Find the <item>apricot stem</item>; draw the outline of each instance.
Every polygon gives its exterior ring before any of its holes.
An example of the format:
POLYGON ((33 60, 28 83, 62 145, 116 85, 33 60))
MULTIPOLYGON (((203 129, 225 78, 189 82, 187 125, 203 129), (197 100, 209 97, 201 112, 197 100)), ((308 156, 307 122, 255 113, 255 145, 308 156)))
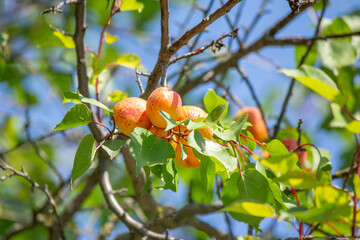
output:
POLYGON ((242 144, 241 143, 241 147, 248 151, 252 156, 256 156, 257 157, 249 148, 242 144))

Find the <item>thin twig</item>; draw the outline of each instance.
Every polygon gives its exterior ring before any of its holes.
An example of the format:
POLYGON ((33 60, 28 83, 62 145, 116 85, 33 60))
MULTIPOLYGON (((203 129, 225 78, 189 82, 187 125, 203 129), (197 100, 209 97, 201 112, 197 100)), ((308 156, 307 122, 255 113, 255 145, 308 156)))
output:
POLYGON ((53 26, 54 25, 49 24, 49 26, 48 24, 49 28, 53 29, 55 31, 59 32, 64 35, 72 37, 74 36, 70 33, 66 32, 66 31, 53 26))
POLYGON ((65 5, 78 3, 79 0, 66 0, 68 1, 63 1, 61 2, 56 6, 53 5, 51 8, 43 10, 41 13, 42 14, 51 13, 49 12, 56 13, 61 13, 64 11, 60 9, 65 5))
MULTIPOLYGON (((284 116, 291 97, 292 95, 293 89, 295 85, 296 79, 292 78, 290 85, 285 98, 283 102, 282 108, 280 114, 274 127, 274 132, 272 138, 273 139, 277 137, 278 131, 279 133, 281 123, 284 116)), ((324 0, 323 4, 323 8, 320 17, 313 37, 305 53, 299 63, 297 67, 299 68, 303 65, 309 54, 315 42, 317 37, 319 37, 320 33, 320 27, 322 20, 323 19, 327 4, 327 0, 324 0)))
POLYGON ((227 34, 223 34, 216 40, 214 40, 210 43, 193 51, 183 54, 179 56, 174 57, 170 59, 169 64, 170 65, 181 59, 188 58, 193 57, 191 56, 197 55, 203 52, 207 49, 211 47, 215 48, 213 50, 214 53, 214 50, 219 50, 225 45, 221 42, 224 38, 229 37, 235 38, 237 35, 238 28, 236 28, 229 33, 227 34))
POLYGON ((218 8, 215 12, 205 17, 202 21, 192 28, 187 30, 180 38, 173 42, 166 52, 164 54, 160 54, 158 58, 157 62, 149 78, 147 86, 144 93, 140 97, 147 98, 150 94, 156 87, 161 76, 161 62, 167 62, 170 60, 171 56, 175 54, 178 50, 186 44, 196 35, 204 31, 206 27, 207 27, 211 24, 216 20, 231 10, 235 5, 242 0, 229 0, 227 3, 218 8))
POLYGON ((143 94, 144 90, 143 85, 142 87, 141 77, 140 79, 141 71, 140 73, 136 67, 135 69, 136 77, 136 81, 139 87, 141 94, 143 94))
POLYGON ((237 65, 236 69, 240 75, 243 80, 244 80, 248 87, 252 96, 252 97, 260 111, 263 117, 264 116, 265 116, 263 111, 262 106, 259 99, 256 94, 254 88, 251 83, 244 71, 238 66, 237 65))
POLYGON ((6 170, 10 170, 13 174, 14 175, 24 178, 26 180, 31 184, 32 188, 36 188, 43 192, 46 196, 48 199, 48 201, 52 207, 60 230, 60 235, 61 239, 65 239, 65 236, 62 221, 57 209, 56 203, 53 197, 49 191, 47 185, 44 185, 43 187, 31 178, 23 167, 22 167, 21 171, 19 171, 9 165, 0 157, 0 161, 1 169, 6 170))

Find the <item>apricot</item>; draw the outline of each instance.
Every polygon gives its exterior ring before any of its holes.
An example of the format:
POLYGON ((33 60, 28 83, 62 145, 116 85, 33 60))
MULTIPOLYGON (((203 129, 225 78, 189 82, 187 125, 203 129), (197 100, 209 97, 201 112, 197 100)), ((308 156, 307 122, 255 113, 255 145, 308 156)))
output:
POLYGON ((180 166, 180 167, 187 168, 196 168, 200 166, 200 162, 198 158, 194 155, 192 148, 187 145, 187 141, 184 137, 180 137, 180 139, 178 135, 173 135, 171 141, 170 139, 170 144, 171 144, 175 151, 175 155, 174 162, 180 166), (181 142, 185 148, 187 152, 187 156, 188 157, 183 160, 182 159, 182 154, 181 147, 179 143, 180 142, 181 142))
MULTIPOLYGON (((291 137, 286 137, 281 140, 281 141, 284 145, 289 151, 290 152, 292 152, 298 148, 299 146, 296 139, 291 137)), ((307 158, 307 153, 306 151, 302 151, 298 150, 297 153, 299 161, 302 165, 304 164, 307 158)))
POLYGON ((153 126, 148 130, 159 138, 161 138, 166 137, 170 135, 170 132, 169 131, 165 131, 165 128, 161 128, 154 126, 153 126))
POLYGON ((181 113, 182 100, 179 94, 165 87, 161 87, 154 90, 149 97, 147 101, 146 108, 147 114, 152 124, 160 128, 166 128, 167 124, 159 112, 161 110, 169 114, 172 119, 178 119, 181 113))
POLYGON ((141 127, 147 129, 149 129, 152 125, 147 115, 146 110, 146 101, 143 99, 135 97, 129 97, 118 102, 114 109, 114 116, 115 122, 119 130, 123 133, 128 136, 136 127, 141 127))
POLYGON ((253 125, 251 127, 250 125, 247 129, 254 137, 257 141, 263 142, 268 138, 268 134, 266 126, 260 110, 258 108, 254 107, 245 107, 239 111, 236 115, 235 120, 237 120, 246 114, 248 114, 248 116, 247 121, 253 125))
MULTIPOLYGON (((184 105, 186 106, 182 106, 181 110, 181 114, 179 118, 178 117, 178 121, 180 121, 190 117, 190 120, 194 121, 195 120, 199 118, 206 118, 208 115, 205 111, 200 108, 196 106, 188 105, 184 105)), ((203 137, 207 139, 211 139, 213 135, 213 129, 211 128, 206 128, 202 129, 197 129, 203 137)), ((184 132, 188 129, 184 126, 180 125, 180 131, 178 132, 184 132)))

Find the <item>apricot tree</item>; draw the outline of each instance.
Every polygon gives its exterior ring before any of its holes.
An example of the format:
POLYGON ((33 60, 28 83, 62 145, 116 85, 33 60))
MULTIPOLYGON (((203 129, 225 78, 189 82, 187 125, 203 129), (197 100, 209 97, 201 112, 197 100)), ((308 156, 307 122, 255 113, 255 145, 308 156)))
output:
POLYGON ((0 239, 74 239, 78 238, 105 239, 247 239, 267 238, 336 239, 346 237, 359 238, 360 154, 360 89, 359 85, 360 25, 359 4, 350 0, 340 1, 350 8, 346 14, 337 7, 338 2, 327 0, 297 0, 277 1, 263 0, 260 4, 245 0, 210 1, 126 0, 99 1, 69 0, 50 3, 46 1, 26 2, 4 0, 0 13, 0 94, 2 101, 0 151, 1 184, 0 191, 0 239), (294 230, 284 233, 275 229, 289 225, 294 230), (330 155, 341 144, 340 153, 330 155), (295 56, 293 65, 288 55, 295 56), (333 10, 340 15, 333 17, 333 10))

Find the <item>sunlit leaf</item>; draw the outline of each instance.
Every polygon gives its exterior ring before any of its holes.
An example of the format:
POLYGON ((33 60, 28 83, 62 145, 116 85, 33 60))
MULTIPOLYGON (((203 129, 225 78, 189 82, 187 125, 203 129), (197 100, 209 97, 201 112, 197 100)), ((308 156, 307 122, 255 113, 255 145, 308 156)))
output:
POLYGON ((54 130, 62 130, 79 126, 88 124, 91 120, 91 113, 87 106, 84 104, 80 103, 71 108, 66 114, 61 122, 55 126, 54 130))
POLYGON ((114 43, 118 38, 118 36, 116 35, 111 35, 110 33, 106 32, 105 33, 105 39, 106 43, 110 45, 114 43))
POLYGON ((75 43, 72 37, 71 36, 67 36, 57 31, 55 31, 54 30, 53 35, 59 39, 65 48, 75 48, 75 43))
POLYGON ((109 93, 107 98, 109 102, 110 101, 117 102, 122 100, 128 97, 128 94, 119 90, 115 90, 110 93, 109 93))
POLYGON ((330 122, 330 126, 336 128, 342 128, 346 127, 346 123, 347 124, 345 119, 341 113, 341 108, 338 104, 334 103, 331 103, 330 105, 331 109, 334 119, 330 122))
POLYGON ((80 101, 84 103, 88 103, 94 105, 103 109, 106 114, 111 116, 113 114, 111 110, 106 106, 102 103, 96 100, 91 98, 87 98, 81 95, 80 93, 76 92, 65 92, 64 95, 64 101, 69 101, 78 102, 80 101))
POLYGON ((227 141, 237 141, 238 137, 240 134, 241 130, 242 130, 246 129, 247 125, 246 126, 247 116, 249 115, 244 115, 230 126, 229 128, 222 131, 220 129, 216 129, 214 132, 215 135, 221 139, 227 141))
POLYGON ((319 181, 317 180, 316 176, 304 170, 300 170, 302 171, 290 171, 285 173, 281 176, 276 179, 279 182, 288 186, 293 187, 297 189, 309 189, 313 188, 317 186, 324 185, 319 181))
POLYGON ((124 11, 138 11, 139 13, 142 12, 143 8, 144 8, 144 4, 135 0, 123 0, 121 7, 121 10, 124 11))
POLYGON ((196 130, 191 132, 190 133, 187 140, 189 145, 190 146, 197 150, 200 154, 211 157, 212 161, 215 161, 223 165, 228 172, 231 172, 236 169, 237 165, 237 159, 231 156, 227 151, 226 147, 221 146, 220 144, 215 142, 203 139, 203 138, 200 133, 196 130))
POLYGON ((327 99, 340 105, 343 105, 345 101, 344 97, 338 89, 336 85, 332 80, 326 73, 319 69, 311 66, 304 65, 299 69, 283 69, 279 71, 290 77, 294 78, 315 92, 327 99))
POLYGON ((95 154, 96 144, 95 146, 95 141, 94 137, 90 134, 88 134, 82 139, 76 152, 71 175, 71 184, 78 178, 90 167, 95 154))
MULTIPOLYGON (((227 102, 225 99, 217 95, 216 92, 212 89, 210 89, 204 97, 203 100, 204 105, 207 112, 209 113, 213 110, 219 105, 227 102)), ((225 117, 227 114, 228 110, 227 108, 221 117, 221 118, 225 117)))
POLYGON ((275 214, 274 210, 271 206, 267 204, 254 202, 246 201, 241 201, 233 203, 229 206, 222 209, 220 210, 222 211, 226 211, 235 213, 239 213, 258 217, 273 217, 275 214))
POLYGON ((140 57, 134 54, 123 54, 116 60, 116 64, 130 68, 132 68, 134 69, 139 67, 140 65, 140 57))
POLYGON ((349 124, 346 125, 346 129, 351 132, 356 134, 359 133, 360 133, 360 121, 356 120, 352 120, 349 124))

